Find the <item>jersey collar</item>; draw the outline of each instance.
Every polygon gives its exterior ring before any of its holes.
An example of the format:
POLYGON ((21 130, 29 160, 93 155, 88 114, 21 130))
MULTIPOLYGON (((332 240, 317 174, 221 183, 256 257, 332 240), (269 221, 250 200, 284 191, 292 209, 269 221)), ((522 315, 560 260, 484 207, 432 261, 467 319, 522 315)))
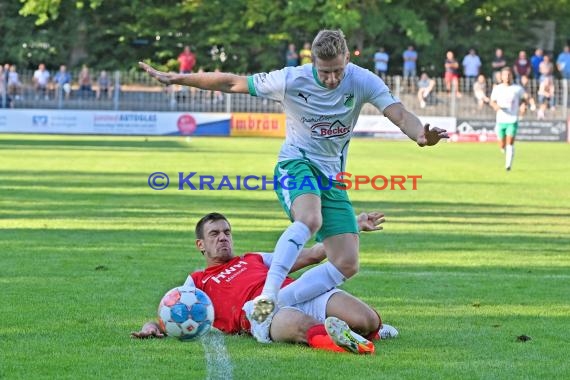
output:
POLYGON ((314 65, 312 65, 312 70, 313 76, 315 80, 318 85, 324 88, 327 88, 324 83, 322 83, 318 77, 317 71, 314 65))

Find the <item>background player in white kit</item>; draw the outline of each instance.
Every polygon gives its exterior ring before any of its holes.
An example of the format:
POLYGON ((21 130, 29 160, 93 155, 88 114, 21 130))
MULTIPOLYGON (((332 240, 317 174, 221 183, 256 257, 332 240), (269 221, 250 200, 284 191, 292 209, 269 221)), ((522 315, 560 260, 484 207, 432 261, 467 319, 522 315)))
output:
POLYGON ((519 114, 521 102, 528 102, 529 96, 522 86, 513 83, 513 75, 510 67, 506 67, 501 70, 500 76, 501 78, 501 83, 495 86, 492 91, 490 98, 490 106, 497 112, 496 117, 496 126, 495 128, 500 147, 505 156, 505 167, 507 171, 511 171, 514 155, 514 143, 518 127, 519 114))
POLYGON ((337 188, 338 182, 328 190, 321 190, 323 184, 344 170, 350 139, 363 104, 371 103, 420 146, 434 145, 448 136, 445 130, 424 125, 395 98, 382 80, 371 72, 349 62, 350 56, 344 34, 339 30, 321 30, 312 42, 313 63, 247 76, 225 73, 172 74, 158 71, 146 64, 140 63, 141 68, 162 83, 184 85, 209 90, 233 93, 244 93, 282 102, 286 116, 286 139, 281 149, 275 171, 279 177, 303 178, 303 183, 310 181, 314 186, 278 186, 275 190, 282 205, 293 223, 283 232, 276 245, 272 262, 262 294, 254 300, 253 318, 262 323, 273 312, 277 301, 281 307, 293 305, 315 297, 339 285, 357 273, 359 238, 352 205, 345 190, 337 188), (315 232, 318 241, 322 241, 329 261, 307 271, 293 285, 296 291, 289 291, 286 298, 277 295, 281 285, 304 245, 315 232))

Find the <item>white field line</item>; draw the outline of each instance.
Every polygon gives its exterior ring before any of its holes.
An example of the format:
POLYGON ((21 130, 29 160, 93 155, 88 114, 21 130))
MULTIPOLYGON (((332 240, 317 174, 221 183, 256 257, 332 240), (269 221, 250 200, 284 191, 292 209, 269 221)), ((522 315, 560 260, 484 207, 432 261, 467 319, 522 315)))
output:
POLYGON ((206 380, 233 380, 233 367, 224 342, 224 336, 221 332, 215 331, 212 327, 212 331, 201 338, 201 340, 204 350, 206 359, 207 375, 206 380))

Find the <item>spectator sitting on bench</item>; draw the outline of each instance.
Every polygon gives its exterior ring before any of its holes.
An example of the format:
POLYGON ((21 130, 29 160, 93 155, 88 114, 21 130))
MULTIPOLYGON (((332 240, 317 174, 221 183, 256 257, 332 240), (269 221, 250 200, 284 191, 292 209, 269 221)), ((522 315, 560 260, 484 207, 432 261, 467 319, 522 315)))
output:
POLYGON ((97 81, 96 95, 96 99, 100 99, 102 95, 106 95, 110 99, 112 96, 111 85, 111 81, 109 76, 108 75, 107 71, 103 70, 102 70, 97 81))
POLYGON ((54 79, 55 86, 57 92, 63 91, 65 99, 69 99, 71 91, 71 76, 67 69, 65 65, 61 65, 59 71, 55 74, 54 79))
POLYGON ((432 92, 435 87, 436 82, 428 76, 427 72, 423 72, 420 77, 417 84, 418 88, 417 96, 420 103, 420 108, 425 108, 428 103, 434 103, 435 101, 434 97, 432 92))

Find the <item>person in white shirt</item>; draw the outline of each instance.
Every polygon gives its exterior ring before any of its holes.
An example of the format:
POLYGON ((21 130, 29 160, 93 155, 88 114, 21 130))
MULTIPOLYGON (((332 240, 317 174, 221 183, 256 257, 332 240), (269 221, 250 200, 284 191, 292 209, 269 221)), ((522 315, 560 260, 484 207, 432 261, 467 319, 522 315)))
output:
POLYGON ((38 98, 40 94, 44 95, 47 100, 48 96, 47 92, 50 76, 50 74, 48 70, 47 71, 44 63, 40 63, 37 70, 33 73, 33 82, 36 93, 36 98, 38 98))
POLYGON ((350 55, 343 32, 339 30, 320 30, 312 44, 313 63, 295 67, 288 67, 268 73, 259 73, 248 76, 219 72, 180 74, 161 72, 142 62, 138 64, 150 75, 166 85, 175 84, 190 86, 207 90, 247 94, 280 102, 286 115, 286 139, 281 149, 275 171, 280 180, 275 190, 283 207, 293 223, 283 233, 276 244, 274 255, 262 293, 254 299, 253 319, 264 322, 276 309, 279 290, 287 274, 304 246, 314 233, 324 245, 329 261, 306 271, 294 285, 296 291, 291 291, 289 299, 283 299, 279 293, 279 306, 296 304, 339 285, 357 273, 359 237, 352 206, 345 187, 338 181, 345 169, 349 143, 360 112, 365 103, 371 103, 420 146, 435 145, 443 138, 449 138, 446 130, 425 125, 392 94, 381 78, 369 71, 350 62, 350 55), (323 181, 328 187, 322 190, 323 181))
POLYGON ((519 113, 521 102, 528 103, 528 95, 522 86, 513 83, 513 75, 512 70, 508 67, 501 69, 501 83, 495 86, 492 91, 490 98, 490 105, 496 112, 496 132, 501 150, 505 155, 505 167, 507 171, 511 171, 514 155, 514 143, 518 127, 519 113))

